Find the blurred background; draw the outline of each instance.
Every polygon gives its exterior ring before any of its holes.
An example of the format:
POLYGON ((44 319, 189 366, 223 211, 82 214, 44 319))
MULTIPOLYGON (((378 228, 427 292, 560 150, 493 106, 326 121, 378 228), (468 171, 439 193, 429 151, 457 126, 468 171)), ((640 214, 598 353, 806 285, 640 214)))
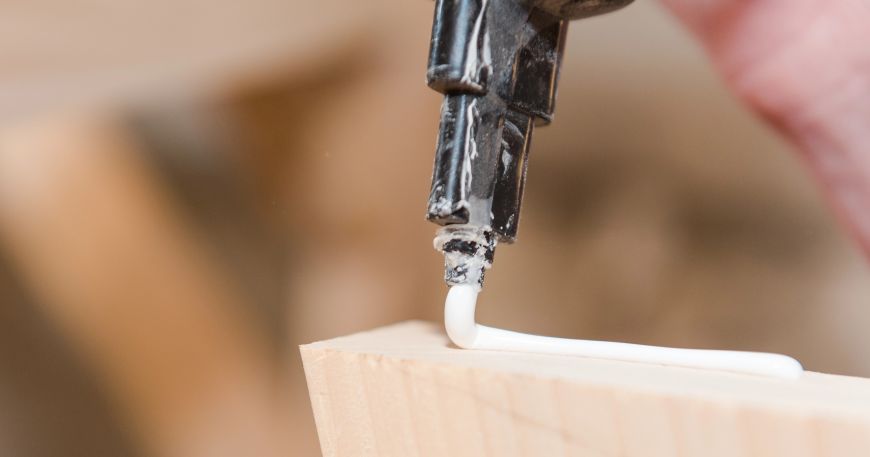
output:
MULTIPOLYGON (((444 293, 441 256, 430 247, 435 228, 424 220, 441 96, 426 87, 424 79, 433 3, 425 0, 318 1, 278 0, 77 1, 10 0, 0 10, 0 454, 22 456, 319 456, 297 345, 412 318, 439 320, 444 293)), ((499 248, 479 309, 479 319, 489 324, 544 334, 681 346, 777 351, 797 357, 811 370, 870 377, 870 272, 865 258, 835 220, 790 147, 728 94, 688 34, 653 1, 647 0, 616 14, 572 24, 560 85, 556 122, 535 133, 519 243, 499 248)))

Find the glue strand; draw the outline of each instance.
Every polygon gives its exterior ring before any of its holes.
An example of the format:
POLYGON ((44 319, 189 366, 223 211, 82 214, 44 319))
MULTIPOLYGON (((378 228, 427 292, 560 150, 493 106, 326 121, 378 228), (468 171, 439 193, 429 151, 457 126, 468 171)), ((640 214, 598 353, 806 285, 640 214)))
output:
POLYGON ((460 348, 565 355, 715 370, 791 379, 798 379, 804 370, 797 360, 784 355, 768 353, 672 348, 614 342, 558 338, 527 334, 483 326, 475 323, 475 310, 479 287, 472 285, 456 285, 451 287, 445 302, 445 327, 450 339, 460 348))

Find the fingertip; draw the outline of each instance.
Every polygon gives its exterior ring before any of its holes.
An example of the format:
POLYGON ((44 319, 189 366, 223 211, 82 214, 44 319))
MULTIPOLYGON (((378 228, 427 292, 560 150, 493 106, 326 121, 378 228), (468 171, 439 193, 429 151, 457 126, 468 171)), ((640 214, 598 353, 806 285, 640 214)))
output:
POLYGON ((663 5, 690 28, 698 32, 703 31, 711 22, 715 21, 717 17, 721 17, 732 5, 740 2, 733 0, 659 0, 663 5))

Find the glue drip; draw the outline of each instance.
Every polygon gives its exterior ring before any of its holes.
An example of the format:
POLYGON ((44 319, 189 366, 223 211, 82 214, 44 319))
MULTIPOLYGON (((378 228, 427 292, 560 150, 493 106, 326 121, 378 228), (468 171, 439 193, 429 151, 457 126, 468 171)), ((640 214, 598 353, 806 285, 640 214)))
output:
POLYGON ((445 302, 445 325, 447 333, 452 342, 462 348, 576 356, 724 371, 789 379, 798 379, 804 371, 801 364, 793 358, 780 354, 733 351, 671 348, 615 342, 558 338, 527 334, 483 326, 475 323, 475 309, 480 287, 475 284, 460 284, 451 286, 445 302))

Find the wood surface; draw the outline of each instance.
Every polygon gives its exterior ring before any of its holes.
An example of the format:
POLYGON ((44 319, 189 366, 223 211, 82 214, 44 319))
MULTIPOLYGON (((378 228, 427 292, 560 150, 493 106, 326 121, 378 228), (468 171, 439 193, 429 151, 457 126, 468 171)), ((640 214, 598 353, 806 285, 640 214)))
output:
POLYGON ((808 372, 797 382, 709 371, 571 357, 460 350, 451 345, 439 325, 421 322, 408 322, 300 347, 322 449, 324 456, 694 456, 870 456, 870 380, 808 372))

